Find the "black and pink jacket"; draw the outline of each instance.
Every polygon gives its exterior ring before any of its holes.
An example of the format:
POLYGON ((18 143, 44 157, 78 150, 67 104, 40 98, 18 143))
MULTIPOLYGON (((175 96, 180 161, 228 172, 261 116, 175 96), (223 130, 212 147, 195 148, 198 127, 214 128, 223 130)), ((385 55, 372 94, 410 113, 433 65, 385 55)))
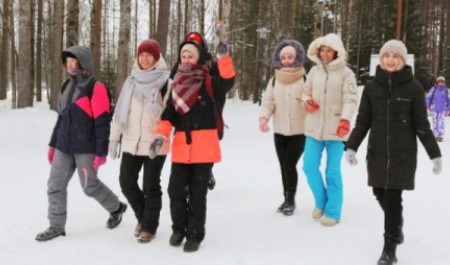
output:
POLYGON ((49 145, 67 154, 92 153, 99 156, 106 156, 108 152, 111 116, 110 101, 106 87, 101 81, 96 81, 92 88, 94 70, 93 57, 89 48, 81 46, 73 46, 63 52, 62 57, 64 64, 68 56, 77 58, 84 72, 76 76, 69 76, 70 80, 61 93, 58 103, 58 118, 51 137, 49 145))

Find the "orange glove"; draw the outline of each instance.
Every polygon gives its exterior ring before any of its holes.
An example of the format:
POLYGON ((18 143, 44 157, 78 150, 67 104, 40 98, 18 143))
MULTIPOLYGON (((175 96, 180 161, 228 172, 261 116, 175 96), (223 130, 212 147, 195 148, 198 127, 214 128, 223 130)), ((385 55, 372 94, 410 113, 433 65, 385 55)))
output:
POLYGON ((307 100, 304 105, 306 111, 310 113, 312 113, 318 110, 319 108, 319 103, 318 105, 315 101, 311 100, 307 100))
POLYGON ((350 130, 350 122, 348 120, 342 119, 341 119, 338 124, 338 127, 336 133, 338 137, 342 138, 348 134, 350 130))

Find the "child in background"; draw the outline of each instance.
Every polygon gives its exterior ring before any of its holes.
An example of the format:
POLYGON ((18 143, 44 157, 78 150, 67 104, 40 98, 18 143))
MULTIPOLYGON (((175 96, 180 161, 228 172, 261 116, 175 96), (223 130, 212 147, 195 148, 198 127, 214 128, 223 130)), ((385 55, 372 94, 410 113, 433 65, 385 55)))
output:
POLYGON ((426 97, 426 105, 430 112, 432 120, 433 126, 433 133, 436 138, 437 142, 442 142, 444 137, 445 129, 445 117, 450 110, 450 99, 448 89, 445 83, 446 81, 443 76, 439 76, 436 83, 429 91, 426 97))

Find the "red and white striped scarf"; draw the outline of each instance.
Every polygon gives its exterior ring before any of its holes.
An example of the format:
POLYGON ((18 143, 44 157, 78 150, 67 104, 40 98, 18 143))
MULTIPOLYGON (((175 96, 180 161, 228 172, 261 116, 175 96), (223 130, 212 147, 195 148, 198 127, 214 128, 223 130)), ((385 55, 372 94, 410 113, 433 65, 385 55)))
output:
POLYGON ((177 72, 174 78, 172 85, 172 92, 173 102, 175 109, 178 113, 183 114, 187 113, 190 109, 198 100, 198 96, 204 80, 205 80, 205 76, 209 74, 209 70, 207 66, 203 64, 202 65, 194 64, 196 65, 188 64, 180 64, 177 72))

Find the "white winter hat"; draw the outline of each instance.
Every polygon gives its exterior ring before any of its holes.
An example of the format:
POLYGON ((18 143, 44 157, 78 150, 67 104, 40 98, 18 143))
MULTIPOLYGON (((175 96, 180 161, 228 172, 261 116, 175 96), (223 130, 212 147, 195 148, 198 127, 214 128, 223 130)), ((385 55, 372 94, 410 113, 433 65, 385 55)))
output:
POLYGON ((380 62, 384 54, 389 53, 393 53, 398 54, 402 58, 404 63, 406 64, 407 58, 407 49, 404 43, 401 41, 394 39, 387 41, 383 46, 380 51, 379 54, 380 62))
POLYGON ((446 81, 445 78, 446 77, 440 76, 438 77, 437 77, 436 81, 444 81, 445 82, 446 81))

